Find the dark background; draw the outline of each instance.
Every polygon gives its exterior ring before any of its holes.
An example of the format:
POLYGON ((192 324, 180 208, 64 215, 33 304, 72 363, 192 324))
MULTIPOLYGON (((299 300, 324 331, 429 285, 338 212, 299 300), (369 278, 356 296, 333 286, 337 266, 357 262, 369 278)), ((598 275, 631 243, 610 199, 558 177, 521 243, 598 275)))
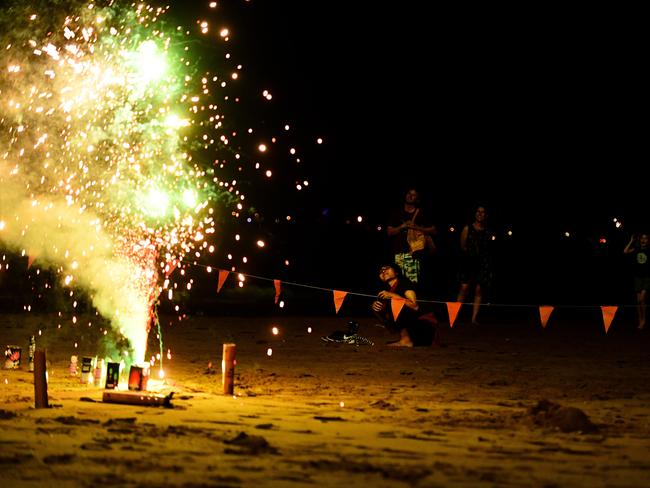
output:
POLYGON ((390 209, 400 205, 407 187, 416 184, 439 229, 439 252, 430 265, 431 295, 441 299, 456 298, 457 284, 455 278, 459 228, 468 222, 477 203, 486 205, 495 234, 498 269, 492 300, 514 303, 571 303, 633 302, 628 271, 622 250, 631 234, 647 226, 647 181, 642 116, 647 106, 641 32, 634 24, 635 12, 589 7, 435 7, 426 2, 402 2, 380 6, 372 2, 256 2, 232 9, 234 22, 240 26, 236 40, 252 81, 271 88, 283 115, 292 118, 306 141, 321 135, 327 142, 307 159, 313 183, 307 200, 287 202, 300 210, 285 244, 299 271, 282 273, 298 281, 335 288, 366 289, 375 285, 376 265, 388 257, 383 228, 390 209), (615 227, 614 217, 624 225, 615 227))
MULTIPOLYGON (((210 18, 214 33, 221 24, 232 31, 228 50, 244 68, 237 86, 243 102, 228 114, 238 131, 255 124, 256 134, 284 136, 284 144, 301 148, 300 178, 285 168, 297 166, 282 155, 270 156, 266 163, 274 167, 274 184, 250 183, 245 190, 256 215, 250 224, 223 223, 220 250, 208 265, 230 269, 227 252, 250 254, 249 264, 237 263, 237 270, 253 275, 331 289, 373 294, 378 288, 377 267, 389 258, 384 227, 390 210, 400 205, 409 185, 420 189, 424 205, 438 226, 438 252, 429 262, 420 296, 437 300, 455 300, 457 290, 458 233, 479 203, 488 207, 490 228, 495 232, 496 280, 488 302, 511 304, 597 305, 634 302, 629 267, 621 252, 631 234, 647 227, 647 153, 645 145, 647 102, 643 29, 635 25, 638 12, 592 7, 509 7, 439 6, 427 2, 255 1, 223 1, 212 11, 205 2, 172 2, 171 19, 195 27, 197 19, 210 18), (264 250, 233 243, 229 237, 237 231, 252 240, 262 234, 268 243, 264 250), (272 92, 274 99, 259 109, 247 94, 258 96, 264 88, 272 92), (311 182, 306 191, 295 193, 294 182, 303 177, 311 182), (286 122, 293 128, 286 138, 280 129, 286 122), (324 137, 324 145, 314 144, 317 137, 324 137), (624 224, 618 229, 614 217, 624 224)), ((215 308, 213 275, 197 283, 190 299, 197 308, 215 308)), ((221 73, 223 59, 204 43, 202 63, 221 73)), ((258 156, 242 141, 242 153, 252 159, 258 156)), ((194 274, 205 277, 203 267, 194 274)))
POLYGON ((242 43, 243 55, 254 54, 254 61, 245 65, 255 82, 272 85, 284 112, 293 112, 307 133, 323 134, 327 142, 326 165, 318 165, 324 178, 317 181, 325 196, 338 186, 349 199, 340 206, 363 205, 385 200, 407 183, 417 181, 443 213, 453 215, 456 204, 448 199, 487 198, 519 217, 551 212, 556 216, 585 219, 584 198, 590 198, 591 213, 620 212, 627 206, 612 195, 611 176, 617 175, 618 188, 625 184, 631 203, 645 201, 633 191, 646 189, 634 174, 642 168, 639 157, 644 76, 638 34, 613 11, 517 10, 434 9, 421 2, 404 2, 384 8, 366 2, 286 2, 251 2, 246 8, 243 31, 235 41, 242 43))

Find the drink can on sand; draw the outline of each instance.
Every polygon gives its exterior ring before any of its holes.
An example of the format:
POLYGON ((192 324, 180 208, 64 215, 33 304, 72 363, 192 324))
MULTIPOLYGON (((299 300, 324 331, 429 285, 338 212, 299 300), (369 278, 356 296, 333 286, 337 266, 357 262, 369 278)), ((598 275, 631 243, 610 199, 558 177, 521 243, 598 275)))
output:
POLYGON ((107 369, 105 387, 107 389, 116 389, 119 383, 120 363, 114 362, 107 362, 107 369))
POLYGON ((128 382, 128 386, 129 390, 142 391, 147 389, 148 380, 149 374, 149 366, 143 366, 143 367, 132 365, 130 369, 129 377, 128 382))
POLYGON ((83 383, 88 384, 93 382, 93 366, 94 358, 86 356, 82 358, 81 371, 81 375, 80 382, 83 383))
POLYGON ((103 358, 101 358, 96 361, 96 365, 94 369, 93 376, 93 380, 95 385, 97 386, 101 386, 104 366, 104 362, 105 362, 103 358))
POLYGON ((78 362, 78 358, 76 355, 72 355, 70 360, 69 371, 70 376, 76 376, 78 371, 77 372, 78 362))
POLYGON ((18 369, 20 366, 21 354, 22 350, 21 347, 14 345, 7 345, 5 352, 5 358, 4 369, 18 369))

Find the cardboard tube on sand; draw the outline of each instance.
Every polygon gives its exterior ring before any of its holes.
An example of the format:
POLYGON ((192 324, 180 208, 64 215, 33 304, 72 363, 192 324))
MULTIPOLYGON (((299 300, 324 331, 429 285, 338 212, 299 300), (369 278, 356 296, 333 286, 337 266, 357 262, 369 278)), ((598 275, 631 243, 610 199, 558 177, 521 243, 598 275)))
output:
POLYGON ((223 393, 227 395, 232 395, 234 391, 234 376, 236 361, 236 344, 232 343, 223 343, 222 370, 222 377, 223 393))

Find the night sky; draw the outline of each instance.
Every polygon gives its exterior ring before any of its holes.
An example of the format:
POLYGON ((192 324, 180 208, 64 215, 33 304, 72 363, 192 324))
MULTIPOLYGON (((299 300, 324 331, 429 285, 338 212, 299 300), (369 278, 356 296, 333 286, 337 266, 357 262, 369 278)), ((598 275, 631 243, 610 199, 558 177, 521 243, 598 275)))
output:
MULTIPOLYGON (((415 1, 381 6, 367 2, 273 2, 258 1, 232 10, 237 35, 234 42, 245 59, 247 72, 259 85, 271 88, 283 115, 294 119, 298 137, 310 142, 319 135, 327 142, 306 160, 313 172, 307 219, 313 218, 322 232, 321 212, 327 212, 326 232, 349 232, 335 226, 362 214, 372 224, 383 224, 389 209, 399 204, 406 187, 415 182, 452 252, 457 238, 446 234, 448 228, 466 223, 476 202, 487 205, 493 226, 503 237, 508 230, 515 232, 506 252, 520 272, 512 281, 546 281, 539 272, 553 270, 551 281, 568 276, 582 281, 593 273, 608 281, 631 232, 646 225, 647 165, 643 158, 641 113, 643 106, 639 35, 619 12, 587 10, 509 9, 439 8, 415 1), (623 221, 623 228, 615 228, 613 218, 623 221)), ((334 240, 315 255, 350 253, 334 240)), ((566 295, 586 293, 583 285, 567 285, 566 295)))
POLYGON ((442 222, 464 219, 474 202, 481 201, 493 207, 492 216, 504 222, 534 222, 535 227, 555 224, 594 224, 615 217, 637 224, 644 206, 647 170, 641 156, 641 69, 636 32, 621 23, 614 12, 527 10, 430 9, 425 3, 409 2, 381 7, 369 2, 290 2, 247 2, 236 21, 240 24, 235 42, 251 60, 246 67, 251 77, 272 87, 278 105, 295 119, 305 138, 324 137, 327 145, 313 158, 315 186, 325 206, 340 207, 367 215, 371 208, 398 201, 408 183, 416 182, 442 222))

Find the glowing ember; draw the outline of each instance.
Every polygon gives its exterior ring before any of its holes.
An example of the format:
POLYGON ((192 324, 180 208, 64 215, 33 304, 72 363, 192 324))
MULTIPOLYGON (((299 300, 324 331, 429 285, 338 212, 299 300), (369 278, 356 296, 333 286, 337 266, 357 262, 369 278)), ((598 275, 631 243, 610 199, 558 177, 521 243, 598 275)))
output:
POLYGON ((205 178, 211 173, 192 160, 191 150, 193 118, 202 108, 202 100, 209 91, 200 78, 193 77, 180 31, 166 32, 158 18, 166 12, 142 3, 124 7, 109 1, 107 6, 66 2, 68 12, 53 4, 51 11, 35 15, 18 2, 1 20, 2 36, 0 55, 0 143, 0 240, 14 250, 26 250, 29 257, 60 272, 64 286, 79 286, 89 290, 95 307, 129 340, 131 360, 143 362, 153 308, 159 293, 160 269, 181 263, 187 254, 199 255, 206 235, 214 232, 205 178))

